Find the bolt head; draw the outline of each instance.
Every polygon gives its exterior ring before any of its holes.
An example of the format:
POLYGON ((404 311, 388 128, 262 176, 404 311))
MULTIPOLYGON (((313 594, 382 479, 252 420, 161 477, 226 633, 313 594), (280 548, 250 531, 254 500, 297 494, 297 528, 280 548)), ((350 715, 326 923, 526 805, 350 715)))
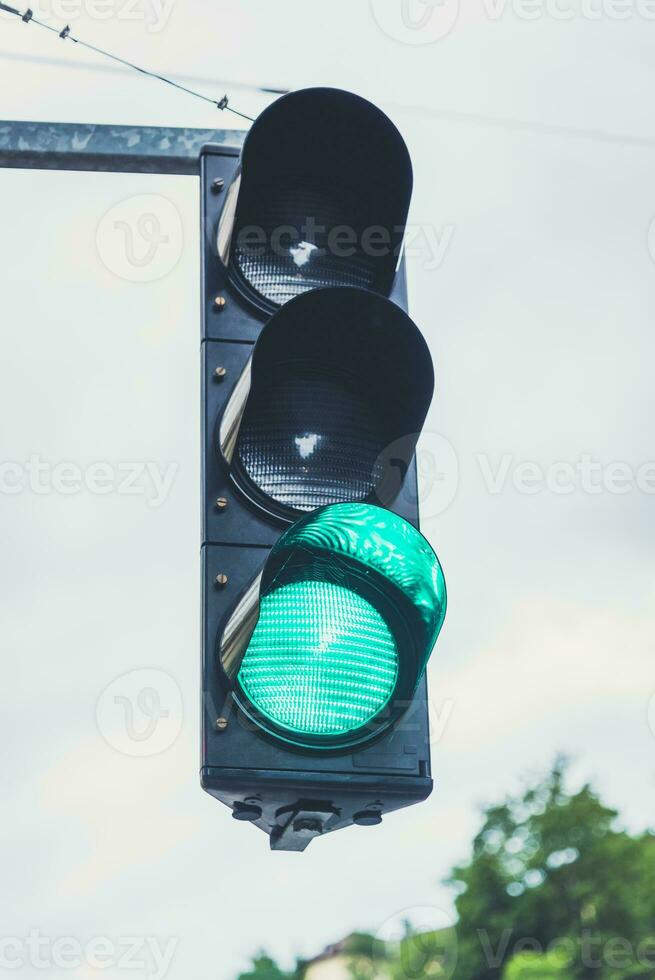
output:
POLYGON ((216 501, 216 505, 217 509, 222 511, 227 507, 228 503, 227 499, 224 497, 219 497, 216 501))
POLYGON ((222 366, 217 366, 214 371, 214 377, 218 380, 223 380, 226 375, 226 368, 222 366))
POLYGON ((217 718, 215 724, 215 729, 220 732, 224 731, 227 727, 228 723, 228 719, 222 716, 217 718))
POLYGON ((225 184, 225 180, 222 178, 215 178, 212 182, 211 188, 214 193, 220 193, 224 188, 225 184))
POLYGON ((228 577, 225 573, 221 572, 216 575, 214 581, 217 588, 224 588, 228 581, 228 577))
POLYGON ((261 806, 241 804, 235 804, 232 814, 233 818, 240 821, 255 821, 259 819, 262 814, 261 806))
POLYGON ((217 295, 214 300, 214 307, 218 312, 222 312, 226 306, 227 302, 226 298, 221 295, 217 295))
POLYGON ((382 821, 382 817, 380 813, 374 810, 363 810, 354 814, 353 821, 356 825, 363 826, 372 826, 379 825, 382 821))

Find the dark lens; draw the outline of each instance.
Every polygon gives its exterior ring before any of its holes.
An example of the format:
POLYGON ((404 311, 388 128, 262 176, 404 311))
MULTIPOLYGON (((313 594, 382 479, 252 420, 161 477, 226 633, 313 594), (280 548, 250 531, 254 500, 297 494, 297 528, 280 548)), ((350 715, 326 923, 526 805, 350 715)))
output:
POLYGON ((369 289, 373 288, 376 270, 374 257, 363 253, 361 235, 352 224, 356 208, 343 202, 339 203, 315 190, 299 190, 294 188, 293 192, 271 192, 256 207, 257 223, 244 224, 236 236, 232 260, 241 276, 261 295, 271 302, 281 306, 299 294, 312 289, 333 285, 352 286, 369 289))
POLYGON ((306 363, 279 366, 273 385, 259 388, 251 395, 240 427, 237 448, 238 459, 248 478, 266 495, 284 506, 300 511, 310 511, 325 504, 362 500, 371 494, 379 475, 376 471, 378 458, 385 444, 380 415, 363 389, 361 379, 355 379, 332 364, 314 366, 306 363))

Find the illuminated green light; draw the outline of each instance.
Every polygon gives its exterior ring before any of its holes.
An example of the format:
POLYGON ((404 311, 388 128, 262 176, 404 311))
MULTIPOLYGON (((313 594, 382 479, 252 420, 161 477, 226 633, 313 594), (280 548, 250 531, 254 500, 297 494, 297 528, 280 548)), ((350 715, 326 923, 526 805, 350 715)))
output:
POLYGON ((413 697, 442 624, 446 607, 445 581, 437 557, 427 541, 409 522, 382 508, 367 504, 347 503, 321 507, 294 524, 277 540, 264 567, 260 587, 258 618, 237 670, 236 696, 240 706, 266 731, 296 744, 329 748, 365 741, 392 724, 413 697))
POLYGON ((322 561, 329 560, 335 569, 341 565, 360 568, 370 578, 375 579, 393 605, 403 604, 418 647, 423 649, 422 669, 426 664, 444 620, 446 608, 446 586, 441 566, 430 544, 412 524, 392 512, 376 506, 359 503, 344 503, 324 507, 298 521, 285 532, 273 548, 272 555, 301 551, 322 561))
POLYGON ((313 735, 336 736, 364 727, 387 703, 395 687, 398 670, 398 656, 395 642, 386 623, 378 611, 357 593, 331 582, 311 580, 287 584, 264 597, 261 602, 259 620, 240 668, 239 683, 254 707, 272 722, 294 732, 313 735))

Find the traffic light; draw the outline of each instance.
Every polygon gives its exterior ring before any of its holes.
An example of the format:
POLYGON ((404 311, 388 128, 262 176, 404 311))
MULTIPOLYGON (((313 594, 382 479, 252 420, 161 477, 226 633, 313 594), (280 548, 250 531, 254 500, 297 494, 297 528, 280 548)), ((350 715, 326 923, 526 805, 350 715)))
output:
POLYGON ((261 114, 248 133, 241 154, 226 146, 208 146, 201 153, 203 372, 203 632, 202 786, 230 808, 235 819, 251 821, 268 833, 273 849, 303 850, 314 836, 352 824, 379 824, 383 813, 423 800, 432 790, 425 667, 445 615, 445 583, 437 557, 419 532, 415 448, 434 390, 433 366, 425 340, 406 312, 405 274, 400 252, 411 191, 411 162, 399 132, 378 109, 353 94, 328 89, 310 89, 281 98, 261 114))
POLYGON ((270 552, 256 586, 248 588, 226 624, 218 647, 218 660, 241 711, 261 730, 276 739, 307 749, 345 749, 368 742, 391 726, 413 697, 445 616, 445 583, 437 557, 425 539, 410 523, 388 510, 369 504, 340 502, 315 509, 283 533, 270 552))

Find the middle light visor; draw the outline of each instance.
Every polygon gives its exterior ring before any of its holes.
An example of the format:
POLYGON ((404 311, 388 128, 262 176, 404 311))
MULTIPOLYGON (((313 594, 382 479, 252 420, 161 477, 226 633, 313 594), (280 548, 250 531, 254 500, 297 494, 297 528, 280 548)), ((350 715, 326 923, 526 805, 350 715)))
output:
POLYGON ((352 287, 334 287, 308 292, 290 301, 269 320, 256 343, 248 371, 236 387, 217 425, 218 448, 229 466, 232 479, 249 500, 273 516, 290 522, 323 505, 374 500, 391 469, 406 473, 432 396, 434 378, 430 355, 418 328, 397 305, 373 293, 352 287))

